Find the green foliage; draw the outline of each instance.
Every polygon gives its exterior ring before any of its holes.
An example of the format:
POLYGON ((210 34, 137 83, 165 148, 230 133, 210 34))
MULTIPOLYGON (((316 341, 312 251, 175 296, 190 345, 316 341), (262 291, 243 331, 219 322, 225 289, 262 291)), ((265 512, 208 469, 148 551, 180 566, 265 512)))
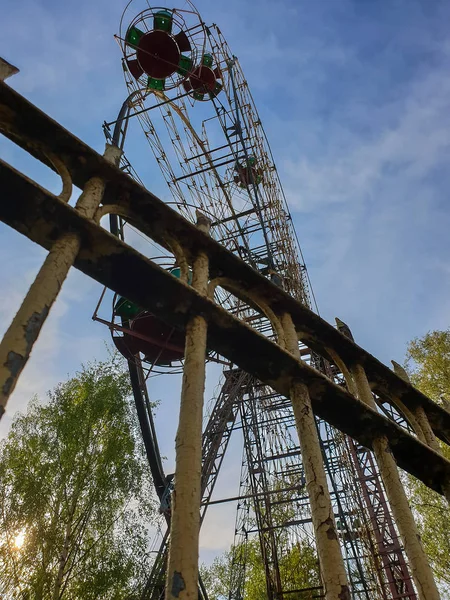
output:
POLYGON ((200 564, 199 569, 200 575, 208 593, 209 600, 218 600, 224 598, 228 598, 229 590, 231 584, 232 551, 229 552, 226 552, 222 555, 215 558, 212 564, 208 567, 204 564, 200 564))
MULTIPOLYGON (((450 511, 447 503, 444 498, 410 476, 407 481, 410 503, 418 518, 418 523, 425 549, 429 557, 436 576, 443 589, 443 594, 447 593, 446 598, 450 598, 450 511)), ((406 367, 410 375, 412 383, 420 390, 436 402, 448 408, 447 402, 450 398, 450 330, 429 332, 422 338, 413 340, 408 347, 407 362, 406 367)), ((445 456, 450 460, 450 448, 442 444, 442 450, 445 456)))
MULTIPOLYGON (((274 525, 272 532, 273 545, 277 548, 277 556, 282 589, 286 592, 320 586, 318 559, 315 549, 306 543, 306 539, 293 545, 288 532, 288 524, 304 516, 298 502, 298 494, 306 494, 304 477, 297 472, 275 478, 271 482, 270 522, 274 525)), ((200 571, 208 593, 210 600, 228 599, 232 589, 234 599, 243 587, 238 579, 243 576, 241 566, 245 564, 244 600, 267 600, 266 575, 259 537, 250 537, 246 543, 242 542, 232 547, 230 551, 216 558, 210 567, 202 566, 200 571)), ((291 593, 285 595, 290 600, 307 600, 317 596, 317 590, 299 594, 291 593)), ((252 516, 246 526, 250 530, 256 528, 256 519, 252 516)), ((267 516, 268 504, 263 504, 259 509, 263 517, 267 516)))
POLYGON ((408 345, 407 362, 406 366, 411 378, 412 383, 425 394, 438 403, 446 405, 450 400, 450 329, 445 331, 433 331, 428 333, 422 338, 416 338, 408 345))
MULTIPOLYGON (((267 597, 265 572, 258 538, 253 538, 248 541, 246 550, 242 545, 231 549, 220 557, 216 557, 210 567, 201 566, 200 571, 209 595, 210 600, 217 600, 228 598, 233 570, 233 559, 238 553, 246 555, 246 568, 244 600, 263 600, 267 597)), ((313 587, 320 585, 317 556, 315 550, 306 544, 298 544, 288 548, 284 548, 279 557, 280 573, 283 589, 290 590, 313 587)), ((307 600, 308 595, 289 594, 289 598, 296 600, 307 600)))
MULTIPOLYGON (((280 571, 282 580, 286 589, 299 589, 318 586, 321 585, 318 567, 318 558, 315 549, 306 544, 297 543, 288 553, 280 558, 280 571)), ((308 595, 299 595, 298 599, 306 600, 308 595)), ((297 600, 297 596, 293 594, 290 596, 295 600, 297 600)), ((310 597, 317 595, 317 592, 313 592, 310 597)))
POLYGON ((139 438, 129 395, 128 377, 114 358, 107 362, 88 365, 69 381, 59 385, 52 391, 46 404, 40 404, 36 398, 30 402, 27 413, 16 417, 8 436, 0 445, 0 500, 2 507, 0 518, 0 591, 18 598, 49 599, 131 598, 140 587, 149 565, 147 544, 148 530, 154 510, 150 489, 150 477, 139 438), (23 545, 19 548, 15 542, 23 534, 23 545))

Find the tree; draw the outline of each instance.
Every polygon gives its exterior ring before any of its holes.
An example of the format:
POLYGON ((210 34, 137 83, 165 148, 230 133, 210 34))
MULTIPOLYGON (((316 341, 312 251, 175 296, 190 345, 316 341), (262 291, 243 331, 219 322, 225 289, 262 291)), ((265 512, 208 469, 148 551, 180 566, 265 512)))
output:
MULTIPOLYGON (((447 503, 444 498, 410 476, 407 481, 410 503, 417 516, 417 520, 425 549, 429 557, 436 576, 442 588, 446 598, 450 598, 450 511, 447 503)), ((450 329, 446 331, 434 331, 427 333, 424 337, 415 339, 409 343, 406 366, 413 384, 437 403, 448 409, 450 397, 450 329)), ((442 452, 450 461, 450 448, 442 443, 442 452)))
POLYGON ((90 364, 65 383, 60 384, 48 394, 49 401, 43 405, 35 398, 30 402, 27 413, 16 416, 8 436, 0 445, 0 595, 41 600, 134 598, 148 572, 148 530, 154 511, 149 474, 129 397, 130 390, 127 376, 115 357, 108 361, 90 364))
MULTIPOLYGON (((308 540, 293 542, 289 532, 288 524, 307 516, 305 508, 299 506, 298 495, 306 495, 304 475, 296 471, 282 476, 276 476, 270 480, 271 493, 270 516, 273 527, 274 544, 277 549, 277 556, 282 589, 290 592, 285 596, 291 600, 306 600, 317 596, 318 591, 313 589, 321 585, 318 558, 315 548, 308 544, 308 540), (293 591, 312 588, 296 595, 293 591)), ((246 541, 233 546, 229 552, 215 558, 211 566, 201 565, 200 572, 210 600, 228 599, 231 591, 235 600, 237 595, 243 591, 245 600, 267 600, 266 576, 259 538, 251 535, 246 541), (244 587, 239 579, 243 577, 241 564, 245 564, 244 587)), ((254 514, 246 524, 247 531, 256 529, 256 519, 254 514)), ((259 506, 263 514, 267 506, 259 506)))
MULTIPOLYGON (((267 597, 264 565, 262 558, 258 539, 254 537, 247 542, 247 549, 237 546, 215 559, 210 567, 202 565, 199 572, 207 589, 210 600, 228 599, 231 585, 233 566, 233 558, 236 554, 241 553, 246 555, 246 568, 244 596, 246 600, 262 600, 267 597)), ((315 550, 307 544, 297 544, 285 549, 279 560, 280 574, 284 589, 289 590, 298 590, 304 588, 313 588, 320 585, 317 556, 315 550)), ((311 591, 311 596, 290 594, 293 600, 312 598, 317 592, 311 591)))
POLYGON ((433 331, 428 333, 422 338, 417 338, 411 341, 408 346, 407 357, 407 367, 412 383, 425 394, 439 404, 444 405, 447 409, 450 402, 450 329, 443 331, 433 331))

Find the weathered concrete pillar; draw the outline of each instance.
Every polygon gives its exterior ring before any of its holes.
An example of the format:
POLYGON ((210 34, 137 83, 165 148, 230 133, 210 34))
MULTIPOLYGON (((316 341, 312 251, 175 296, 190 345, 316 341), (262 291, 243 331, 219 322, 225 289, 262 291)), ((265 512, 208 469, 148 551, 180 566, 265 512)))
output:
MULTIPOLYGON (((426 555, 423 548, 418 530, 401 481, 395 460, 390 450, 388 440, 384 435, 373 441, 373 449, 391 508, 410 564, 413 579, 417 588, 420 600, 440 600, 440 596, 426 555)), ((364 369, 361 365, 355 365, 350 368, 360 399, 375 410, 377 409, 364 369)))
MULTIPOLYGON (((338 537, 326 476, 315 419, 311 404, 308 388, 302 382, 294 382, 291 388, 290 395, 296 422, 306 479, 306 486, 311 507, 312 520, 315 534, 326 600, 350 600, 350 591, 338 537)), ((286 313, 282 317, 287 349, 293 356, 300 359, 297 334, 290 315, 286 313)))
MULTIPOLYGON (((417 406, 414 410, 414 414, 416 419, 424 434, 426 444, 437 453, 442 454, 442 449, 432 429, 425 411, 422 406, 417 406)), ((450 504, 450 480, 447 479, 442 485, 442 492, 448 503, 450 504)))
MULTIPOLYGON (((421 436, 417 430, 416 432, 419 439, 439 454, 442 454, 442 450, 438 440, 435 435, 423 406, 418 406, 412 411, 416 423, 422 434, 421 436)), ((394 370, 394 371, 398 376, 408 383, 411 383, 409 376, 405 369, 400 364, 393 360, 391 360, 394 370)), ((450 480, 443 482, 442 491, 448 503, 450 504, 450 480)))
POLYGON ((414 416, 418 424, 422 430, 424 435, 425 441, 427 445, 441 455, 441 448, 437 439, 432 429, 427 416, 423 407, 418 405, 413 411, 414 416))
POLYGON ((0 81, 3 81, 8 78, 18 73, 19 69, 0 57, 0 81))
POLYGON ((417 416, 416 411, 410 411, 399 398, 393 396, 393 400, 395 404, 403 414, 412 428, 418 439, 423 443, 429 445, 427 438, 421 423, 417 416))
MULTIPOLYGON (((438 441, 432 429, 425 411, 422 406, 418 406, 411 410, 413 418, 413 425, 414 429, 419 428, 416 432, 419 439, 428 445, 434 450, 439 453, 441 453, 441 449, 438 441)), ((405 369, 400 364, 393 360, 391 360, 394 370, 397 375, 407 383, 411 383, 409 376, 405 369)))
MULTIPOLYGON (((169 552, 166 587, 166 600, 178 599, 183 600, 198 600, 198 569, 201 487, 202 435, 203 399, 204 395, 207 324, 203 316, 195 315, 190 318, 186 330, 185 357, 178 430, 176 437, 176 464, 172 505, 169 552)), ((209 262, 206 254, 200 253, 194 262, 192 286, 203 295, 207 294, 209 262)), ((198 215, 197 226, 205 231, 209 231, 210 222, 204 216, 198 215)))
MULTIPOLYGON (((0 419, 4 412, 7 402, 17 383, 19 377, 28 360, 34 344, 67 275, 70 268, 73 264, 80 248, 80 241, 76 233, 66 233, 54 243, 11 324, 6 332, 0 345, 0 419)), ((93 218, 102 198, 106 182, 97 177, 93 177, 87 183, 76 205, 76 209, 87 218, 93 218)), ((119 160, 121 151, 115 147, 107 145, 104 156, 108 160, 114 163, 119 160)))

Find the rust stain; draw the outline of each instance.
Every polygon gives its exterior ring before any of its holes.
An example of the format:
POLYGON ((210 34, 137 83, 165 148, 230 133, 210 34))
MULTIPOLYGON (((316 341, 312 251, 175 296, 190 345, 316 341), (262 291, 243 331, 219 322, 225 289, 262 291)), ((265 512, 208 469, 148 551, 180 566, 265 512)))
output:
POLYGON ((172 579, 171 595, 177 598, 178 598, 181 591, 185 589, 185 583, 182 575, 181 572, 175 571, 173 576, 172 579))
POLYGON ((337 539, 336 531, 335 530, 333 520, 329 518, 323 523, 327 525, 328 525, 327 534, 327 538, 331 540, 337 539))
POLYGON ((26 347, 26 356, 30 353, 33 345, 37 338, 40 332, 41 328, 47 317, 49 313, 49 306, 45 305, 41 311, 42 312, 34 312, 29 319, 24 328, 24 336, 27 344, 26 347))
POLYGON ((349 587, 345 585, 341 586, 341 591, 338 597, 341 600, 350 600, 351 596, 350 595, 349 587))
MULTIPOLYGON (((40 312, 34 312, 24 326, 24 339, 26 343, 24 354, 12 350, 8 353, 6 362, 3 364, 11 374, 5 381, 2 387, 2 393, 7 397, 14 387, 15 383, 26 363, 27 359, 38 336, 42 326, 49 312, 49 308, 47 304, 40 312)), ((0 415, 5 411, 3 406, 0 415)))
POLYGON ((11 376, 7 378, 2 388, 2 391, 5 396, 9 395, 14 383, 21 371, 23 367, 25 362, 25 358, 21 355, 13 351, 9 351, 7 358, 7 361, 5 362, 5 366, 11 374, 11 376))

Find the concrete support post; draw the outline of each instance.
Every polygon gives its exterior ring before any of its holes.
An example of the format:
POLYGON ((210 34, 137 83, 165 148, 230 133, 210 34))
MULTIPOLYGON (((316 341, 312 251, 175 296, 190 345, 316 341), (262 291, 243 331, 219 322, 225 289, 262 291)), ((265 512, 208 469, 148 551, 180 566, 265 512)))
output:
POLYGON ((18 73, 19 69, 0 57, 0 81, 3 81, 8 78, 18 73))
POLYGON ((427 416, 423 407, 418 405, 413 412, 415 418, 422 431, 427 445, 441 455, 441 449, 438 441, 432 429, 427 416))
MULTIPOLYGON (((412 420, 409 414, 404 414, 410 421, 419 439, 424 443, 430 446, 434 450, 439 453, 441 453, 441 449, 434 433, 431 427, 427 416, 422 406, 418 406, 411 411, 412 420)), ((400 364, 393 360, 392 361, 394 372, 407 383, 411 383, 409 376, 405 369, 400 364)), ((405 410, 400 401, 400 404, 400 409, 405 410)))
MULTIPOLYGON (((28 360, 35 342, 66 277, 70 268, 73 264, 80 248, 80 241, 76 233, 67 233, 57 240, 52 247, 11 324, 6 332, 0 345, 0 419, 4 412, 7 402, 17 383, 19 377, 28 360)), ((105 183, 101 178, 94 177, 87 182, 75 208, 87 218, 92 219, 102 199, 105 183)), ((108 145, 104 155, 111 163, 119 160, 121 152, 117 148, 108 145)))
MULTIPOLYGON (((350 600, 350 592, 336 527, 322 456, 315 419, 311 404, 308 388, 302 382, 293 382, 290 394, 296 422, 306 479, 306 485, 311 508, 312 518, 320 564, 326 600, 350 600)), ((286 347, 291 354, 300 359, 297 334, 290 314, 284 314, 282 320, 286 341, 286 347)))
MULTIPOLYGON (((418 530, 401 481, 395 460, 392 454, 386 436, 373 440, 373 449, 388 498, 410 565, 413 579, 417 588, 420 600, 440 600, 440 596, 426 555, 423 548, 418 530)), ((376 410, 376 405, 364 369, 360 364, 350 368, 360 399, 376 410)))
MULTIPOLYGON (((412 410, 413 416, 416 424, 415 428, 418 438, 424 443, 438 453, 442 454, 442 450, 438 440, 435 435, 423 406, 418 406, 412 410), (418 429, 416 431, 416 425, 418 429)), ((401 378, 408 383, 411 383, 409 376, 405 369, 400 364, 393 360, 392 361, 394 372, 401 378)), ((442 491, 448 503, 450 504, 450 480, 446 480, 442 485, 442 491)))
MULTIPOLYGON (((436 452, 442 455, 442 449, 432 429, 425 411, 422 406, 417 406, 414 410, 414 414, 417 422, 421 428, 423 432, 426 444, 436 452)), ((450 506, 450 480, 445 480, 442 485, 442 492, 450 506)))
MULTIPOLYGON (((176 437, 176 463, 171 517, 170 540, 165 600, 179 599, 184 600, 198 600, 198 566, 200 519, 202 444, 202 427, 207 329, 207 323, 201 315, 195 315, 190 318, 186 331, 185 356, 178 431, 176 437)), ((207 294, 209 263, 207 254, 200 252, 193 265, 193 287, 203 295, 207 294)), ((203 216, 198 215, 197 223, 200 228, 208 232, 210 224, 203 216)))
POLYGON ((398 398, 395 396, 391 397, 394 401, 394 406, 398 408, 401 412, 412 428, 418 439, 424 444, 428 444, 427 438, 419 421, 416 416, 415 411, 409 410, 407 406, 398 398))

